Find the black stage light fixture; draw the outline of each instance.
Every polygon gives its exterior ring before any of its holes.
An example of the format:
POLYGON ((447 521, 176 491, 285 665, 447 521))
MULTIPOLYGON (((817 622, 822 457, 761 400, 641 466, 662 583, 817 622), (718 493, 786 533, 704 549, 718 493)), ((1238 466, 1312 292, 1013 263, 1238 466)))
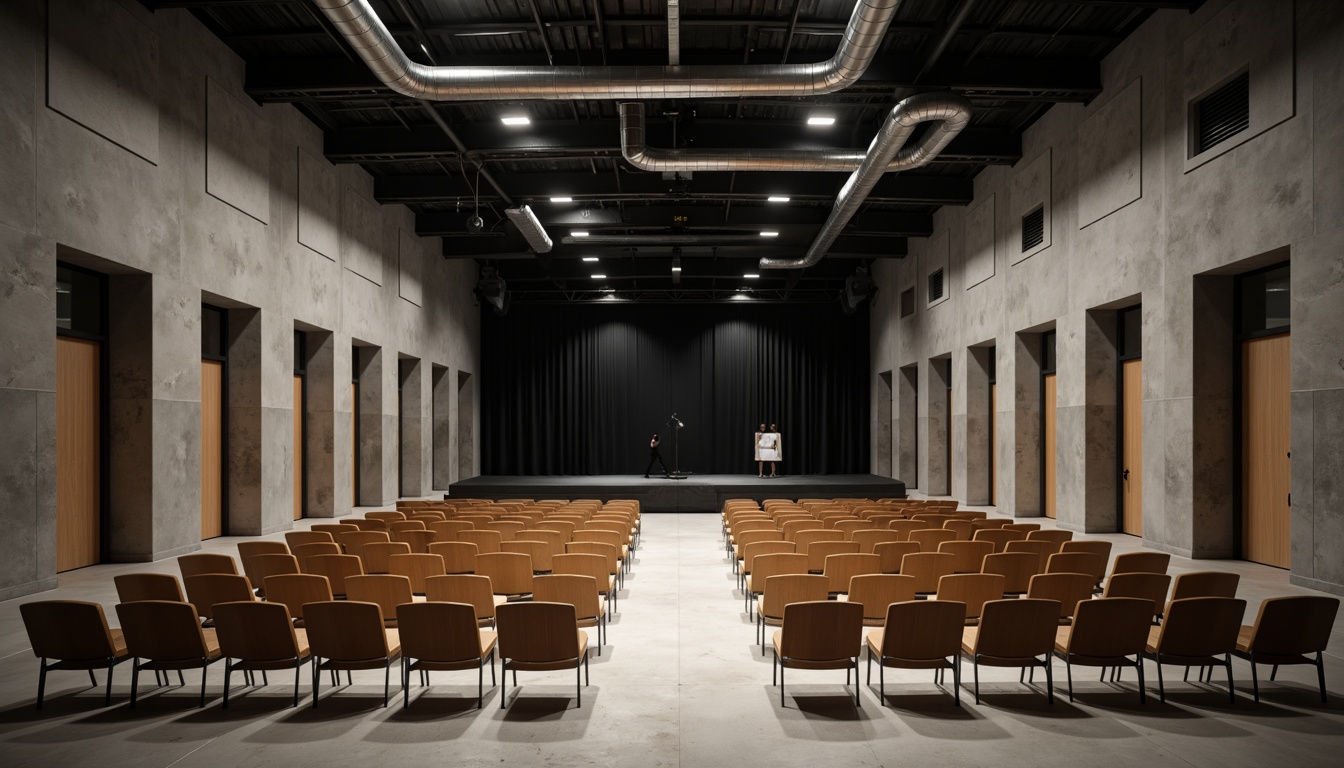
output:
POLYGON ((852 315, 863 301, 876 295, 877 289, 866 266, 858 266, 853 275, 846 278, 843 292, 840 297, 841 306, 846 315, 852 315))
POLYGON ((480 277, 474 291, 475 295, 481 300, 491 305, 497 315, 502 316, 506 315, 511 301, 511 295, 507 288, 504 280, 493 267, 482 267, 480 277))

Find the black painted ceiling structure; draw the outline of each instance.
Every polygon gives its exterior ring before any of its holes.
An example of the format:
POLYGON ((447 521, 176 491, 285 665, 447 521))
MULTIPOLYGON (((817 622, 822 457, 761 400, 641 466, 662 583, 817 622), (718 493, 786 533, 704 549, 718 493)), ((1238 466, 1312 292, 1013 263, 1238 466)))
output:
MULTIPOLYGON (((374 176, 378 201, 405 204, 416 213, 419 234, 443 236, 443 258, 475 260, 505 278, 514 303, 545 303, 604 300, 703 302, 748 295, 760 301, 834 302, 857 267, 907 254, 907 240, 932 234, 932 215, 940 206, 968 204, 975 175, 988 165, 1013 164, 1021 158, 1021 133, 1055 103, 1086 103, 1100 93, 1100 60, 1159 8, 1194 10, 1200 0, 904 0, 885 36, 879 57, 854 87, 817 97, 646 100, 649 146, 663 148, 866 148, 893 105, 914 93, 951 91, 971 100, 972 122, 931 165, 912 171, 886 174, 822 262, 807 269, 768 271, 756 267, 760 256, 801 257, 825 220, 847 173, 707 172, 668 174, 637 170, 622 157, 615 101, 422 102, 399 95, 381 84, 310 0, 141 0, 151 9, 186 8, 247 62, 246 91, 260 103, 291 102, 325 131, 325 155, 334 163, 358 163, 374 176), (556 245, 546 255, 537 256, 503 215, 505 207, 530 205, 556 245), (831 127, 809 126, 811 116, 833 116, 831 127), (468 220, 479 212, 485 226, 470 233, 468 220), (504 125, 503 117, 528 117, 527 125, 504 125)), ((374 8, 411 60, 443 66, 668 65, 668 0, 371 0, 374 8)), ((854 6, 853 0, 680 0, 678 32, 681 65, 809 63, 830 58, 854 6)))

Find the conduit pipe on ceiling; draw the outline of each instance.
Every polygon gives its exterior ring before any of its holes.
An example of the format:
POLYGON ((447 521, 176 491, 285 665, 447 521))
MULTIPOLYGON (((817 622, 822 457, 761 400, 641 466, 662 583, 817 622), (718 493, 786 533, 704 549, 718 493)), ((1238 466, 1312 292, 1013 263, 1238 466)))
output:
POLYGON ((762 258, 758 265, 764 269, 785 269, 810 267, 820 261, 883 175, 890 170, 907 170, 925 165, 934 159, 969 122, 971 107, 967 100, 955 94, 919 94, 903 100, 893 108, 871 144, 860 166, 846 181, 833 205, 832 212, 803 257, 795 259, 762 258), (916 144, 904 147, 918 125, 925 122, 935 123, 916 144))
POLYGON ((383 83, 400 94, 416 99, 470 101, 539 99, 554 100, 617 98, 660 99, 703 97, 801 96, 833 93, 854 84, 873 61, 901 0, 858 0, 835 54, 828 61, 806 64, 707 66, 498 67, 428 66, 410 60, 366 0, 312 0, 383 83))

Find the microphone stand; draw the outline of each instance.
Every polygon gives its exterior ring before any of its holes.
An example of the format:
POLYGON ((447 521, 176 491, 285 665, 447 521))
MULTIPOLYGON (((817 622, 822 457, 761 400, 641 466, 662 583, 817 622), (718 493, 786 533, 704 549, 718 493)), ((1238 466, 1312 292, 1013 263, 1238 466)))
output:
POLYGON ((674 411, 666 425, 673 428, 674 442, 674 466, 673 470, 668 477, 675 480, 687 479, 690 473, 681 473, 679 466, 679 432, 683 428, 684 424, 674 411))

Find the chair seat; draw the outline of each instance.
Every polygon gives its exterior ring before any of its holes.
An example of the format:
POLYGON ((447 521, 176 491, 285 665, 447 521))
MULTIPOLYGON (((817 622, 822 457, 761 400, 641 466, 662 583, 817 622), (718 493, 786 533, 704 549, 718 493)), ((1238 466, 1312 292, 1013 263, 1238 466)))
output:
POLYGON ((1250 644, 1253 638, 1255 626, 1244 625, 1239 628, 1236 644, 1236 649, 1241 652, 1246 653, 1250 653, 1250 644))
POLYGON ((866 643, 871 658, 877 658, 882 666, 910 669, 941 669, 949 666, 945 657, 930 659, 913 659, 898 657, 882 656, 881 651, 884 635, 884 630, 876 630, 867 634, 866 643))
POLYGON ((390 659, 397 657, 401 649, 398 629, 384 629, 388 651, 388 656, 374 659, 342 660, 327 659, 321 666, 322 670, 347 670, 380 669, 385 667, 390 659))
POLYGON ((757 597, 754 601, 754 605, 756 613, 763 621, 768 626, 781 626, 783 617, 781 616, 770 616, 765 614, 762 609, 764 604, 764 597, 757 597))
POLYGON ((576 630, 578 644, 576 657, 564 660, 536 662, 508 659, 508 668, 525 671, 548 671, 572 669, 582 662, 586 654, 588 639, 587 633, 581 630, 576 630))
MULTIPOLYGON (((58 661, 47 667, 53 670, 74 670, 97 669, 105 668, 109 666, 108 658, 101 657, 88 659, 66 659, 58 661)), ((128 659, 129 655, 121 629, 111 627, 110 632, 112 637, 114 654, 111 664, 115 664, 128 659)))
POLYGON ((781 652, 781 646, 783 635, 783 629, 773 633, 773 644, 776 657, 782 665, 789 668, 815 670, 849 669, 853 667, 860 648, 855 648, 855 655, 834 659, 805 660, 799 659, 792 659, 784 657, 781 652))
MULTIPOLYGON (((1021 657, 1000 657, 981 654, 977 658, 978 663, 987 666, 1002 666, 1011 667, 1035 665, 1041 663, 1039 658, 1029 656, 1021 657)), ((976 656, 976 644, 980 626, 970 626, 963 630, 962 648, 964 652, 974 657, 976 656)))
POLYGON ((140 665, 140 669, 157 670, 192 668, 199 666, 204 662, 212 662, 222 657, 215 629, 211 628, 202 628, 206 651, 206 656, 186 659, 157 659, 147 660, 140 665))

